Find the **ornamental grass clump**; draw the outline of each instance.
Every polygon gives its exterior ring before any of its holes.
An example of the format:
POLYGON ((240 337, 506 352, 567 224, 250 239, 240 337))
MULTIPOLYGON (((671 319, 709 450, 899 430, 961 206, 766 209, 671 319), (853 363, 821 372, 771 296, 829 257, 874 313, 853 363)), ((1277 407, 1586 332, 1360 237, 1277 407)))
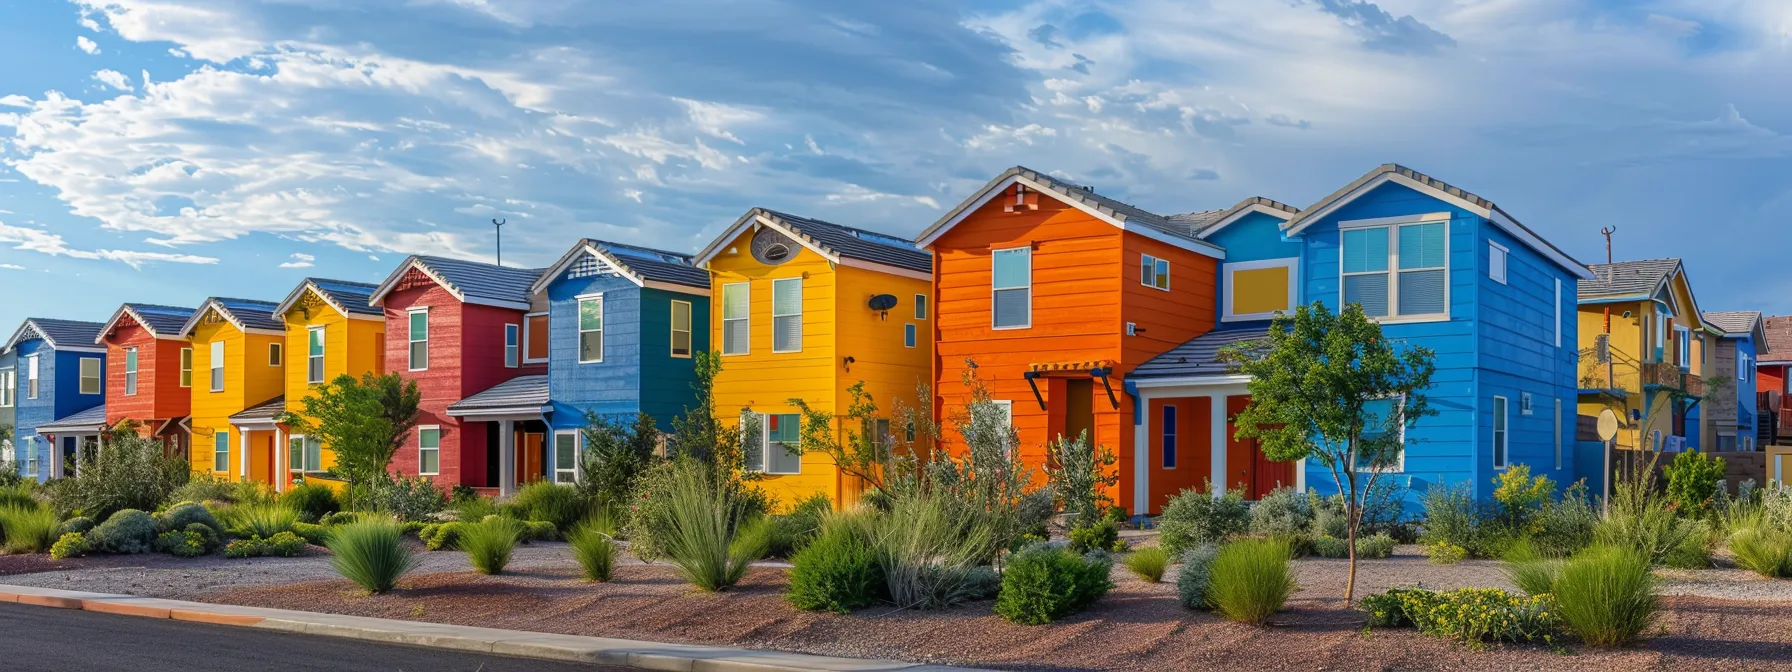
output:
POLYGON ((1731 534, 1728 543, 1738 565, 1768 578, 1792 578, 1792 534, 1785 531, 1763 527, 1742 528, 1731 534))
POLYGON ((299 510, 283 503, 268 501, 239 504, 223 509, 221 514, 227 527, 236 535, 269 539, 282 532, 290 532, 296 523, 300 522, 299 510))
POLYGON ((1012 556, 1002 572, 1001 588, 994 607, 996 613, 1011 622, 1024 625, 1043 625, 1080 611, 1096 601, 1114 587, 1110 577, 1112 562, 1105 553, 1097 552, 1085 555, 1066 549, 1035 545, 1012 556))
POLYGON ((4 538, 4 547, 8 553, 39 553, 48 551, 58 540, 61 522, 55 511, 47 507, 35 505, 29 508, 14 506, 0 508, 0 538, 4 538))
POLYGON ((796 608, 808 611, 828 611, 844 613, 873 604, 886 593, 886 578, 879 562, 875 542, 878 520, 877 513, 867 511, 832 514, 822 519, 820 535, 793 556, 786 599, 796 608))
POLYGON ((1222 546, 1212 564, 1207 600, 1219 614, 1231 620, 1258 625, 1265 623, 1271 615, 1279 611, 1296 588, 1291 566, 1291 554, 1288 543, 1282 540, 1242 539, 1222 546))
POLYGON ((280 495, 279 502, 296 511, 308 522, 316 522, 324 516, 341 510, 341 503, 331 487, 317 483, 300 483, 280 495))
POLYGON ((1621 646, 1633 643, 1650 624, 1658 607, 1657 589, 1648 557, 1635 548, 1594 545, 1565 563, 1554 585, 1554 596, 1560 616, 1567 628, 1590 646, 1600 648, 1621 646))
POLYGON ((379 594, 392 590, 401 577, 416 567, 421 561, 403 541, 403 535, 397 523, 389 519, 369 519, 334 527, 327 546, 334 554, 330 564, 340 575, 372 594, 379 594))
POLYGON ((502 516, 492 516, 480 522, 466 526, 460 534, 459 547, 466 552, 469 561, 477 572, 488 575, 500 574, 508 564, 518 541, 524 532, 523 525, 514 519, 502 516))
POLYGON ((615 539, 616 527, 612 519, 603 514, 572 530, 567 539, 575 558, 579 564, 585 579, 596 582, 607 582, 612 579, 619 546, 615 539))
POLYGON ((751 562, 764 556, 764 545, 734 544, 744 528, 753 522, 754 506, 725 483, 719 483, 709 467, 693 460, 680 460, 668 479, 663 523, 665 527, 664 552, 684 578, 702 590, 714 592, 728 589, 743 578, 751 562))
POLYGON ((1160 582, 1168 567, 1170 558, 1168 551, 1160 546, 1152 546, 1138 549, 1127 555, 1124 559, 1124 565, 1136 575, 1147 582, 1152 583, 1160 582))
POLYGON ((570 531, 591 515, 591 504, 578 489, 546 481, 541 481, 524 486, 515 494, 511 504, 521 511, 528 520, 550 522, 558 531, 570 531))
POLYGON ((1534 544, 1528 540, 1520 540, 1509 546, 1503 558, 1503 570, 1508 579, 1525 594, 1535 596, 1553 593, 1555 582, 1561 570, 1561 562, 1544 557, 1534 544))

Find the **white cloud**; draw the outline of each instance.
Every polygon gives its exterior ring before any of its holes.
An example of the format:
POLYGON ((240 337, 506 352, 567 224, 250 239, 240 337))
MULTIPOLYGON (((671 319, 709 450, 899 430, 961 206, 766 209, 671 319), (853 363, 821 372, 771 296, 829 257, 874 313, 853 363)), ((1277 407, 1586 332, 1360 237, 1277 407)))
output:
POLYGON ((0 244, 13 244, 13 249, 36 252, 52 256, 64 256, 77 259, 118 261, 139 269, 144 263, 157 262, 195 264, 215 264, 219 259, 194 255, 105 249, 84 250, 69 247, 64 238, 60 235, 33 228, 13 226, 0 222, 0 244))
POLYGON ((303 253, 293 253, 289 256, 289 260, 278 265, 281 268, 309 268, 314 266, 315 256, 303 253))
POLYGON ((125 91, 132 91, 134 88, 131 82, 126 75, 116 71, 108 69, 103 69, 93 74, 93 79, 102 83, 114 89, 125 91))
POLYGON ((96 55, 100 53, 100 49, 96 42, 84 36, 77 36, 76 41, 77 48, 90 55, 96 55))
POLYGON ((20 265, 8 263, 0 263, 0 269, 17 270, 25 270, 25 267, 20 265))

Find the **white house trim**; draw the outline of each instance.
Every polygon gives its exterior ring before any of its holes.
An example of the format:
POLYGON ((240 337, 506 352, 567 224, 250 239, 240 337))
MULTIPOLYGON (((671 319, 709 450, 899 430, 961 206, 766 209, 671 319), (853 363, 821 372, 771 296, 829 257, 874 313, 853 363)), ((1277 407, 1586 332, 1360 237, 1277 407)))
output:
POLYGON ((958 214, 945 222, 929 229, 916 243, 922 249, 928 248, 942 236, 1006 190, 1010 186, 1019 184, 1074 208, 1124 231, 1130 231, 1178 248, 1221 259, 1225 257, 1224 250, 1210 243, 1170 235, 1145 225, 1136 223, 1129 224, 1127 218, 1106 214, 1097 208, 1065 195, 1032 179, 1017 174, 999 182, 990 185, 970 200, 972 204, 961 209, 958 214))
POLYGON ((1200 239, 1206 239, 1214 234, 1254 213, 1260 213, 1274 217, 1285 223, 1293 214, 1258 203, 1254 203, 1228 215, 1219 221, 1202 229, 1197 235, 1200 239))

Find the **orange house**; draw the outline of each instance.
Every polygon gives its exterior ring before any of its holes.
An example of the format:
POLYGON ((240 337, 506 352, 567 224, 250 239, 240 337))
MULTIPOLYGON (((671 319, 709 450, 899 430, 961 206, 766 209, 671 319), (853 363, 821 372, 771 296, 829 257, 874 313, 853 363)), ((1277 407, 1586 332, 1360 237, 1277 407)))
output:
POLYGON ((916 242, 934 253, 935 351, 933 370, 936 415, 944 427, 949 450, 957 440, 953 418, 964 417, 970 391, 961 383, 969 360, 994 399, 1008 408, 1026 462, 1043 467, 1047 441, 1088 431, 1092 442, 1116 453, 1119 484, 1109 496, 1125 506, 1133 503, 1135 408, 1125 386, 1127 375, 1142 363, 1216 326, 1216 282, 1223 249, 1196 236, 1193 225, 1205 216, 1160 216, 1022 166, 1005 171, 922 233, 916 242))

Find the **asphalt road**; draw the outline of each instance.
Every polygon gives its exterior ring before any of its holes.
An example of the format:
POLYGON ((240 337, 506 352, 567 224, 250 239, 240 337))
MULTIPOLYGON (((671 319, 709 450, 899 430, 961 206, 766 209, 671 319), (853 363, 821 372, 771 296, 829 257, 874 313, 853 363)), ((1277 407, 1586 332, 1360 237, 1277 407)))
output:
POLYGON ((275 631, 0 603, 0 670, 11 672, 102 670, 127 670, 131 672, 241 672, 249 670, 411 671, 556 672, 608 672, 628 669, 423 648, 351 639, 286 633, 275 631))

